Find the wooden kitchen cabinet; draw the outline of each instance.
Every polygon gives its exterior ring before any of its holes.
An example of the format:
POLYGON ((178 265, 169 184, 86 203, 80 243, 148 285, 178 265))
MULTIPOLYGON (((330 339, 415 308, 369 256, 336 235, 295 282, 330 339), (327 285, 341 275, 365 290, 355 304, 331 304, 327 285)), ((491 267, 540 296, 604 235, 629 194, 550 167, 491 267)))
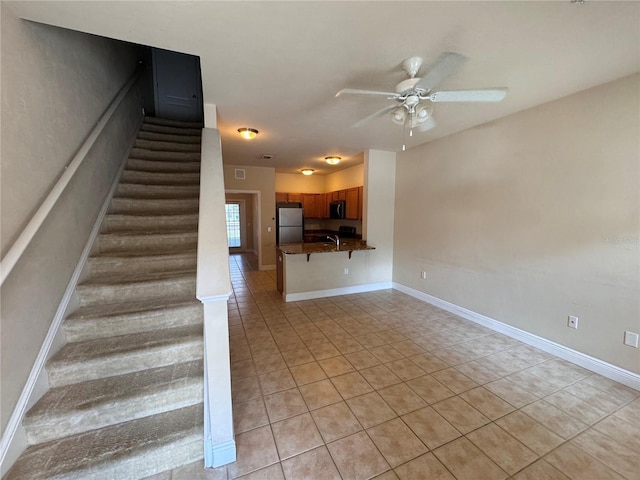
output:
POLYGON ((363 186, 359 186, 361 187, 358 187, 358 220, 362 220, 363 218, 363 209, 364 199, 363 190, 363 186))
POLYGON ((288 193, 288 200, 286 201, 293 203, 303 203, 303 194, 297 193, 288 193))
POLYGON ((275 193, 276 203, 284 203, 288 202, 288 194, 285 192, 277 192, 275 193))
POLYGON ((358 220, 358 187, 354 188, 350 188, 345 191, 345 199, 346 203, 345 214, 346 219, 354 220, 358 220))

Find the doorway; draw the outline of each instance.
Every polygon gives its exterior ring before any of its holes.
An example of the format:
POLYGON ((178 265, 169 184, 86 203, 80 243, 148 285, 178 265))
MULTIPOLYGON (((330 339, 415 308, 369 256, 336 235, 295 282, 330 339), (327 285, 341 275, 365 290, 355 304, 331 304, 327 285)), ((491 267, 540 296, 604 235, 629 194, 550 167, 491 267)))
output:
POLYGON ((247 227, 245 200, 227 200, 225 204, 226 222, 228 246, 230 253, 236 253, 245 252, 247 249, 246 231, 247 227))

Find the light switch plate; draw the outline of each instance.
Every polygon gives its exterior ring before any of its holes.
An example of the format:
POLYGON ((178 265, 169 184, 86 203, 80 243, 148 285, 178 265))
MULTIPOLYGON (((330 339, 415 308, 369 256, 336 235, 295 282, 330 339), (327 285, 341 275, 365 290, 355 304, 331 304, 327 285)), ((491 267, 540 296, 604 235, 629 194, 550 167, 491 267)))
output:
POLYGON ((624 336, 624 343, 625 345, 633 347, 638 348, 639 342, 639 334, 637 333, 632 332, 628 331, 625 331, 624 336))

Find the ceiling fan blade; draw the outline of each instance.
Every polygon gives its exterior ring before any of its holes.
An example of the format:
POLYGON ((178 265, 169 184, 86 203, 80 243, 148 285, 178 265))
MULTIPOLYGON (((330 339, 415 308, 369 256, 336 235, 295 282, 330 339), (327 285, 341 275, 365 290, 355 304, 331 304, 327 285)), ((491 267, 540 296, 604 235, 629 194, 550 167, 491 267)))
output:
POLYGON ((429 97, 432 102, 497 102, 503 100, 508 92, 508 88, 504 87, 499 88, 478 89, 470 90, 439 91, 431 93, 429 97))
POLYGON ((378 95, 385 96, 394 98, 399 96, 397 93, 366 90, 356 89, 351 89, 347 88, 343 89, 336 93, 335 97, 338 97, 344 94, 357 94, 378 95))
POLYGON ((353 125, 353 127, 359 127, 361 126, 370 120, 379 116, 383 115, 388 112, 389 112, 394 109, 398 108, 398 105, 394 104, 377 111, 370 115, 360 120, 353 125))
POLYGON ((449 76, 458 70, 466 60, 465 56, 451 52, 445 52, 439 56, 435 63, 432 64, 425 73, 415 87, 430 91, 440 84, 442 80, 449 76))

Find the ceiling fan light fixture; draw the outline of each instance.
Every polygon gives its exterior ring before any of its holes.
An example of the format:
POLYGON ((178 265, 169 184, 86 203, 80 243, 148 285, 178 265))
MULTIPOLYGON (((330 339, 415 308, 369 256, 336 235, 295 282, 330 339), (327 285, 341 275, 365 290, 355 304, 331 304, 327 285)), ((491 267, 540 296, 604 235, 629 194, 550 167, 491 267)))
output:
POLYGON ((341 157, 337 156, 329 156, 324 158, 327 164, 332 165, 336 165, 341 161, 341 157))
POLYGON ((238 129, 239 134, 245 139, 250 140, 255 138, 259 132, 258 130, 253 128, 244 127, 238 129))
POLYGON ((393 122, 396 124, 400 125, 404 125, 407 113, 407 112, 405 108, 401 106, 395 109, 391 112, 391 117, 393 122))
POLYGON ((426 121, 431 116, 432 112, 432 108, 424 105, 419 105, 415 110, 415 119, 416 119, 418 123, 422 123, 426 121))
POLYGON ((302 169, 301 172, 303 175, 308 176, 312 175, 314 172, 314 170, 312 169, 308 169, 302 169))

